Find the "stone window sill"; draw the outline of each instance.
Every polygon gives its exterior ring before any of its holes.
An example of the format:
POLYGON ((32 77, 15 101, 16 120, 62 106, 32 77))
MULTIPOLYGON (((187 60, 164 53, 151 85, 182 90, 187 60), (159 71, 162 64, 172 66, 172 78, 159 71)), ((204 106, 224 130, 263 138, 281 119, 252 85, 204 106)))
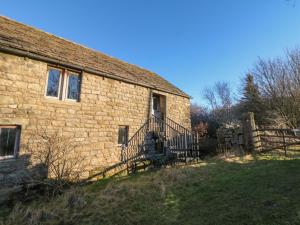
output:
POLYGON ((18 158, 15 156, 0 156, 0 162, 3 161, 14 161, 18 158))
POLYGON ((80 102, 78 101, 66 99, 64 100, 60 100, 57 98, 53 98, 45 96, 45 98, 41 101, 48 103, 60 104, 69 105, 80 105, 80 102))

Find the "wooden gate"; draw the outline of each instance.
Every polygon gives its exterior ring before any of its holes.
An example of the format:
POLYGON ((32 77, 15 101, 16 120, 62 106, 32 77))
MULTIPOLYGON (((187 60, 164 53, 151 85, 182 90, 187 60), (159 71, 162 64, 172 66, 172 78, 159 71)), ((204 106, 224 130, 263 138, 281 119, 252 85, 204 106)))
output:
POLYGON ((258 135, 260 139, 261 147, 261 152, 266 152, 275 151, 283 153, 286 156, 296 155, 300 154, 300 130, 296 129, 277 129, 268 128, 264 129, 258 129, 256 130, 258 135))

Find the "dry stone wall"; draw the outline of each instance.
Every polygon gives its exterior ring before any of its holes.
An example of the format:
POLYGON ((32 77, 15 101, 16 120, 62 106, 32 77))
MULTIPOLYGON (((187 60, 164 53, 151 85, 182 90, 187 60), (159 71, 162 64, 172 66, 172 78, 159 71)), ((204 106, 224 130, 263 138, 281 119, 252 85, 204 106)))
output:
POLYGON ((243 137, 243 130, 241 126, 223 126, 218 129, 217 132, 218 148, 221 150, 228 149, 239 148, 243 147, 244 142, 243 137))
MULTIPOLYGON (((44 96, 47 76, 47 63, 42 62, 3 53, 0 53, 0 125, 10 125, 12 124, 21 125, 21 133, 20 156, 26 154, 25 148, 26 140, 38 129, 42 129, 48 132, 54 131, 59 132, 61 135, 71 137, 79 146, 74 154, 80 154, 86 157, 85 164, 82 168, 83 176, 87 176, 89 171, 120 161, 120 149, 117 143, 118 135, 118 125, 129 125, 129 136, 133 135, 147 119, 149 115, 150 97, 153 90, 143 87, 114 80, 86 73, 82 73, 82 79, 80 101, 76 102, 62 101, 48 98, 44 96)), ((154 91, 166 96, 167 116, 186 127, 190 129, 190 103, 188 98, 162 92, 154 91)))
POLYGON ((217 134, 219 149, 220 151, 235 150, 240 150, 245 153, 251 153, 255 151, 261 151, 261 142, 259 132, 257 131, 257 127, 255 123, 254 116, 253 112, 248 112, 243 115, 240 124, 236 124, 235 126, 230 126, 228 125, 221 127, 217 130, 217 134))

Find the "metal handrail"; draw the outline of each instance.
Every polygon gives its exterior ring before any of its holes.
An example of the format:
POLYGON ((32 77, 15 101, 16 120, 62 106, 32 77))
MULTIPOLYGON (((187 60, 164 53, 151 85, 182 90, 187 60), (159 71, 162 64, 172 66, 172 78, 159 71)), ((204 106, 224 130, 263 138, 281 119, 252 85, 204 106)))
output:
POLYGON ((192 153, 195 149, 195 145, 198 141, 198 137, 192 132, 168 118, 164 120, 161 119, 152 115, 134 134, 129 140, 128 142, 122 145, 122 149, 123 157, 120 162, 106 168, 100 172, 89 177, 88 180, 89 180, 100 175, 105 175, 109 171, 125 165, 127 164, 127 171, 131 163, 135 162, 141 158, 145 152, 141 151, 139 148, 144 145, 145 140, 147 135, 151 132, 158 134, 159 138, 163 139, 172 153, 177 154, 184 154, 186 158, 188 151, 191 151, 191 157, 199 157, 201 152, 192 153))
MULTIPOLYGON (((172 138, 178 139, 182 135, 190 135, 186 132, 182 133, 175 127, 166 122, 166 121, 152 115, 130 139, 122 149, 124 158, 122 160, 125 162, 128 158, 138 157, 144 153, 140 148, 143 146, 144 142, 145 142, 146 136, 150 132, 157 133, 164 132, 163 138, 161 134, 159 138, 169 139, 172 140, 172 138)), ((176 125, 178 123, 172 122, 176 125)), ((187 146, 186 142, 184 146, 187 146)), ((192 138, 188 138, 189 140, 192 138)))

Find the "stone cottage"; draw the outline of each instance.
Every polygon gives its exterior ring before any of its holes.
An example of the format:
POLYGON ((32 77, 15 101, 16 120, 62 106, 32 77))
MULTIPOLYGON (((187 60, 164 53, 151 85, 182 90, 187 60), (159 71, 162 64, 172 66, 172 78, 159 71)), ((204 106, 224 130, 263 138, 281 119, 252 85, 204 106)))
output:
POLYGON ((0 176, 5 166, 11 170, 19 168, 18 160, 25 152, 24 147, 26 138, 38 129, 42 128, 48 131, 57 131, 61 134, 70 137, 76 142, 81 143, 77 151, 86 156, 84 171, 89 171, 95 168, 120 161, 120 145, 128 140, 145 122, 152 114, 161 118, 169 118, 184 127, 190 130, 190 99, 188 95, 158 75, 154 73, 136 66, 108 56, 102 53, 4 17, 0 17, 0 176))

